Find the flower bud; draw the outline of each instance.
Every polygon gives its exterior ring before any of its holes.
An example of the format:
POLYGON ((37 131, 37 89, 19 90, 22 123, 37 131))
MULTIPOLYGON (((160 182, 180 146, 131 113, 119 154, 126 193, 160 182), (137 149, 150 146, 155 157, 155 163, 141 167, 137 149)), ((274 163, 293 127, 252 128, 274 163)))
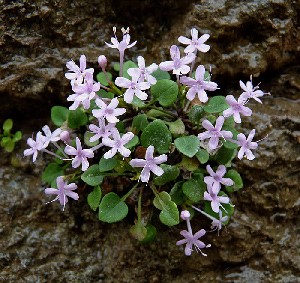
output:
POLYGON ((101 54, 98 58, 98 62, 100 67, 101 67, 102 71, 104 71, 107 65, 107 60, 106 56, 102 55, 101 54))
POLYGON ((60 134, 60 139, 67 144, 69 144, 71 141, 69 132, 65 130, 66 131, 62 131, 60 134))
POLYGON ((183 220, 188 220, 190 217, 190 212, 186 210, 184 210, 180 213, 182 214, 180 215, 183 220))

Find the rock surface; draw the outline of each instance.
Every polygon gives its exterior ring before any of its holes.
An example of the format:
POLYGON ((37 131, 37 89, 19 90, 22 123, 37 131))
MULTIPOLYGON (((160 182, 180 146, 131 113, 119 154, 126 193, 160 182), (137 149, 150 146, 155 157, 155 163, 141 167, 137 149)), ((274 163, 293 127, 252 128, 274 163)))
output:
MULTIPOLYGON (((204 241, 213 245, 207 252, 208 258, 194 253, 189 259, 175 244, 179 237, 180 228, 166 229, 160 232, 157 241, 150 245, 139 245, 128 235, 129 222, 112 226, 100 223, 87 206, 82 195, 80 202, 70 202, 64 214, 56 203, 45 205, 48 200, 44 195, 40 179, 43 162, 40 157, 36 167, 32 168, 28 159, 23 159, 21 154, 26 145, 22 144, 13 163, 21 167, 10 166, 10 155, 2 155, 0 170, 0 282, 179 282, 286 282, 295 283, 300 281, 299 231, 300 189, 300 95, 299 34, 299 1, 198 1, 183 5, 175 1, 106 1, 90 1, 87 5, 82 1, 2 1, 0 17, 5 26, 0 27, 0 43, 2 51, 0 71, 0 87, 1 119, 9 114, 18 119, 19 115, 32 118, 29 122, 20 123, 28 133, 41 127, 43 122, 34 118, 49 117, 49 106, 55 103, 61 103, 70 90, 63 76, 63 64, 71 58, 77 59, 81 53, 85 53, 92 64, 99 54, 116 55, 114 51, 103 50, 104 40, 109 40, 112 24, 131 25, 133 37, 139 40, 138 46, 127 55, 134 56, 141 52, 158 62, 167 58, 170 44, 176 43, 178 35, 187 35, 191 25, 211 34, 212 49, 202 61, 206 64, 212 64, 215 81, 221 81, 222 89, 236 89, 241 75, 248 77, 250 73, 263 75, 263 90, 272 92, 272 96, 263 99, 263 105, 251 104, 254 115, 243 124, 249 129, 256 128, 257 139, 263 138, 256 153, 257 158, 252 162, 243 161, 236 163, 245 180, 245 189, 233 195, 236 211, 230 225, 217 238, 216 233, 208 233, 204 241), (148 19, 141 24, 139 17, 141 13, 148 19)), ((203 226, 201 220, 193 222, 195 229, 203 226)))

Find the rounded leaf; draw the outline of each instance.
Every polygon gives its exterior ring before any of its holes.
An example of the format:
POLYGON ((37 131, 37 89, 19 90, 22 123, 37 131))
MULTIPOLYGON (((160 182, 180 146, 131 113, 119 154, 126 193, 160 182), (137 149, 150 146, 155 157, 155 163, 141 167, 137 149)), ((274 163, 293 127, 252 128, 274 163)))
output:
POLYGON ((112 192, 104 196, 101 201, 99 207, 99 220, 104 221, 102 222, 112 223, 120 221, 126 217, 128 213, 128 208, 126 204, 122 201, 118 195, 112 192))
POLYGON ((175 142, 175 147, 182 153, 187 156, 191 158, 192 157, 198 152, 200 146, 200 142, 198 138, 196 136, 192 135, 190 136, 186 136, 175 139, 174 144, 175 142))
POLYGON ((163 175, 159 176, 154 178, 154 184, 157 185, 163 185, 169 182, 176 180, 179 175, 180 171, 178 167, 165 164, 162 164, 160 167, 162 168, 164 172, 163 175))
POLYGON ((53 106, 51 109, 51 119, 54 124, 59 127, 63 125, 63 124, 67 119, 69 112, 70 112, 68 108, 61 106, 53 106))
POLYGON ((163 121, 159 120, 154 120, 156 121, 151 122, 144 130, 141 136, 141 144, 146 148, 147 148, 151 145, 153 145, 156 150, 157 150, 159 154, 166 153, 168 152, 172 141, 172 137, 170 132, 166 125, 165 125, 163 121))
POLYGON ((96 186, 101 184, 103 180, 104 176, 101 173, 97 164, 95 164, 91 166, 81 175, 81 179, 86 183, 91 186, 96 186))
POLYGON ((154 98, 157 99, 160 104, 161 105, 165 107, 172 105, 177 99, 178 93, 178 84, 175 82, 171 80, 166 79, 162 79, 162 80, 157 81, 157 83, 151 87, 150 91, 154 98))
POLYGON ((93 191, 88 194, 87 199, 88 204, 94 212, 95 211, 96 211, 100 203, 101 198, 102 196, 102 192, 100 186, 95 186, 93 190, 93 191))
POLYGON ((215 96, 211 98, 210 98, 207 105, 204 106, 204 111, 208 113, 217 113, 222 112, 228 108, 229 108, 229 106, 226 101, 224 96, 215 96))

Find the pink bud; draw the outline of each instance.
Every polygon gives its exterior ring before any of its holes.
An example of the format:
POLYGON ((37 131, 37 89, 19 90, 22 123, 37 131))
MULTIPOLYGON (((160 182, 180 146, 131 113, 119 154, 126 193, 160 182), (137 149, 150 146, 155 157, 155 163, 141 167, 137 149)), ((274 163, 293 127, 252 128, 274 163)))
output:
POLYGON ((106 56, 102 55, 101 54, 98 58, 98 62, 102 70, 103 71, 104 71, 107 65, 107 60, 106 56))
POLYGON ((69 144, 71 142, 70 135, 68 131, 62 131, 60 134, 60 139, 67 144, 69 144))
POLYGON ((190 217, 190 212, 186 210, 184 210, 180 213, 182 214, 180 215, 183 220, 188 220, 190 217))

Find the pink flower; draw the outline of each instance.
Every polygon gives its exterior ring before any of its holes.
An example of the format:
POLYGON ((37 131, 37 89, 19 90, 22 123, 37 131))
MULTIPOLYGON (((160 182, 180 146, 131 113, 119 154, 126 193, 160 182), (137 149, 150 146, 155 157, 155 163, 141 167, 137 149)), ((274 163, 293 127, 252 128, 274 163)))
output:
POLYGON ((127 49, 133 47, 137 42, 138 41, 134 41, 134 42, 130 44, 130 40, 129 29, 128 27, 126 30, 122 28, 123 37, 121 41, 119 42, 116 36, 115 31, 116 33, 116 29, 114 26, 114 37, 111 37, 111 44, 105 42, 105 43, 108 47, 118 49, 120 53, 124 53, 125 49, 127 49))
POLYGON ((43 134, 39 131, 36 136, 36 140, 35 142, 32 138, 28 138, 27 140, 27 144, 31 147, 28 149, 24 150, 24 156, 34 155, 33 156, 33 162, 35 162, 39 151, 42 151, 47 146, 46 139, 46 137, 42 135, 43 134), (46 146, 45 145, 46 143, 46 146))
POLYGON ((60 135, 62 130, 59 128, 52 132, 51 131, 49 127, 50 126, 45 125, 42 129, 45 135, 45 147, 47 147, 48 146, 50 142, 56 142, 60 140, 60 135))
POLYGON ((210 247, 212 245, 206 245, 201 241, 198 239, 200 238, 206 234, 206 230, 202 229, 194 234, 193 234, 190 222, 190 215, 188 211, 183 211, 181 214, 183 220, 187 221, 187 226, 188 230, 183 230, 179 233, 184 237, 184 239, 177 241, 176 245, 178 246, 181 245, 186 244, 185 250, 185 254, 186 256, 190 256, 192 252, 194 247, 197 252, 199 251, 203 256, 207 256, 207 254, 203 253, 201 249, 210 247))
POLYGON ((139 82, 143 82, 144 80, 148 82, 152 85, 156 84, 157 81, 156 78, 151 75, 152 73, 158 69, 158 65, 154 63, 147 67, 146 67, 145 63, 145 59, 141 56, 138 56, 137 58, 138 64, 138 68, 131 68, 127 71, 133 70, 137 70, 140 73, 139 82))
POLYGON ((209 139, 208 147, 211 151, 217 148, 219 141, 220 138, 229 139, 231 139, 233 135, 230 131, 221 130, 224 122, 224 118, 223 116, 219 116, 216 121, 216 123, 215 127, 207 120, 202 121, 202 125, 207 131, 198 135, 198 138, 201 140, 209 139))
POLYGON ((76 148, 73 147, 69 145, 67 145, 65 149, 65 153, 69 155, 74 155, 75 157, 72 161, 72 167, 75 168, 79 167, 80 165, 81 163, 82 165, 82 171, 86 171, 88 169, 89 165, 87 158, 93 158, 94 156, 94 154, 92 150, 90 149, 82 149, 81 143, 78 137, 76 137, 76 148))
POLYGON ((198 30, 197 30, 194 28, 192 28, 191 33, 192 39, 186 38, 188 37, 180 36, 178 39, 179 42, 183 44, 188 45, 185 49, 184 52, 187 53, 191 53, 195 51, 196 50, 198 50, 202 52, 206 52, 209 51, 210 47, 209 45, 203 43, 206 41, 207 41, 210 36, 209 34, 203 34, 199 39, 198 36, 198 30))
POLYGON ((99 126, 99 127, 93 124, 90 124, 89 127, 90 131, 95 134, 95 135, 90 138, 90 142, 94 142, 100 139, 101 138, 106 138, 110 136, 111 135, 111 131, 114 127, 115 129, 115 123, 108 123, 106 126, 104 118, 100 118, 99 120, 98 118, 99 126))
POLYGON ((142 182, 148 182, 150 177, 150 172, 152 171, 155 175, 160 176, 164 173, 163 169, 156 165, 167 161, 167 155, 164 154, 154 158, 153 156, 154 150, 154 146, 150 145, 147 149, 145 155, 145 159, 134 159, 129 162, 129 164, 133 167, 143 167, 143 169, 140 176, 142 182))
POLYGON ((221 184, 225 185, 226 186, 231 186, 235 183, 229 178, 223 178, 223 177, 226 173, 226 167, 223 165, 219 165, 215 173, 209 164, 206 167, 207 172, 211 175, 209 176, 204 177, 204 181, 212 190, 214 194, 218 194, 221 188, 221 184))
POLYGON ((230 106, 231 107, 223 111, 223 115, 226 119, 227 118, 233 115, 235 123, 241 123, 241 119, 240 114, 244 116, 251 116, 252 114, 252 110, 249 108, 244 106, 244 103, 241 97, 238 98, 238 102, 232 95, 227 95, 226 97, 226 101, 230 106))
POLYGON ((252 76, 250 76, 250 81, 247 81, 246 86, 240 79, 240 86, 244 91, 240 96, 240 100, 245 103, 251 98, 262 104, 262 101, 257 97, 261 97, 265 94, 270 94, 268 93, 264 93, 263 91, 259 90, 259 86, 253 87, 252 80, 252 76))
POLYGON ((135 136, 132 132, 125 133, 121 138, 117 128, 113 128, 112 130, 111 128, 111 132, 113 139, 109 138, 110 137, 104 138, 103 137, 102 143, 107 146, 112 148, 110 150, 104 154, 104 159, 109 159, 113 157, 118 151, 122 156, 127 157, 130 155, 131 151, 124 146, 125 145, 135 136))
POLYGON ((78 108, 80 104, 82 104, 85 110, 90 108, 90 102, 95 96, 97 91, 99 91, 100 87, 100 83, 94 83, 93 76, 91 73, 87 73, 85 77, 84 83, 79 85, 73 85, 72 89, 75 93, 67 98, 68 101, 74 101, 74 102, 69 108, 70 110, 74 110, 78 108))
POLYGON ((55 202, 53 201, 59 200, 60 204, 63 206, 63 210, 65 209, 65 205, 68 201, 68 197, 69 197, 75 200, 78 200, 79 198, 78 194, 73 191, 77 189, 77 185, 74 183, 69 184, 66 182, 64 182, 63 176, 59 176, 56 180, 57 184, 57 189, 53 188, 47 188, 45 189, 45 193, 49 195, 57 195, 57 197, 53 200, 49 202, 55 202))
POLYGON ((127 103, 132 103, 133 97, 136 96, 140 99, 142 100, 146 100, 148 96, 146 92, 142 91, 150 88, 150 84, 147 82, 138 82, 140 76, 140 72, 136 70, 132 69, 128 70, 128 74, 133 77, 131 82, 128 78, 121 77, 117 77, 115 81, 115 84, 120 87, 127 88, 127 89, 124 94, 124 101, 127 103))
POLYGON ((179 48, 175 45, 172 45, 170 49, 170 54, 173 61, 166 61, 159 64, 159 68, 164 71, 169 71, 173 70, 173 74, 179 75, 183 74, 187 74, 190 70, 190 67, 186 64, 190 64, 193 60, 194 61, 196 57, 195 54, 191 53, 182 58, 180 58, 180 52, 179 48))
POLYGON ((243 134, 241 133, 237 135, 237 141, 232 141, 236 143, 241 147, 238 153, 238 158, 241 159, 245 156, 248 160, 253 160, 255 157, 252 152, 251 150, 253 150, 257 148, 258 147, 258 143, 256 142, 252 142, 253 138, 255 134, 255 129, 253 129, 248 136, 248 138, 243 134))
POLYGON ((208 189, 208 192, 204 192, 204 198, 202 199, 206 200, 211 201, 211 206, 212 210, 216 213, 219 213, 220 207, 220 206, 222 207, 221 203, 229 204, 230 200, 227 196, 218 196, 218 194, 214 193, 212 188, 208 186, 207 191, 208 189))
POLYGON ((207 81, 204 80, 205 70, 204 66, 202 65, 201 65, 197 67, 195 74, 195 79, 188 77, 185 76, 181 77, 180 82, 190 87, 190 88, 187 93, 187 99, 191 101, 195 98, 196 94, 198 94, 198 97, 200 101, 204 103, 208 101, 208 99, 207 94, 205 90, 211 91, 215 91, 217 88, 217 84, 213 82, 207 81))
POLYGON ((66 63, 66 67, 69 69, 69 72, 65 74, 65 77, 70 80, 72 85, 76 84, 80 84, 82 83, 84 78, 87 73, 93 74, 94 70, 93 68, 86 69, 86 57, 85 55, 81 55, 80 60, 80 67, 77 66, 74 61, 70 61, 66 63))
POLYGON ((99 119, 101 118, 105 118, 109 123, 115 123, 119 121, 119 119, 115 117, 118 116, 123 115, 126 111, 126 109, 124 108, 117 108, 119 102, 117 98, 113 98, 110 103, 108 105, 100 99, 96 99, 96 101, 97 106, 101 109, 98 109, 92 110, 93 116, 99 119))

